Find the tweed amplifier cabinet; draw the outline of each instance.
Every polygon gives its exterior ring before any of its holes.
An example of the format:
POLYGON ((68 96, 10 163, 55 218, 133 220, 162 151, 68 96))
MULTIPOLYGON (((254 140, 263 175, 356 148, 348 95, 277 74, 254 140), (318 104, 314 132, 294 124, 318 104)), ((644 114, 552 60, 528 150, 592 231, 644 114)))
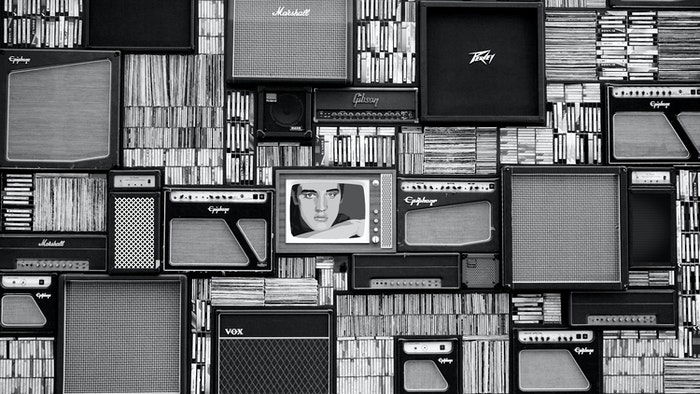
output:
POLYGON ((352 0, 238 0, 225 2, 227 6, 226 47, 226 72, 227 80, 232 83, 246 83, 288 81, 314 81, 315 84, 323 82, 349 84, 351 72, 352 10, 352 0))
POLYGON ((334 342, 333 311, 329 309, 271 309, 215 309, 215 352, 214 357, 216 368, 214 373, 216 392, 220 394, 286 393, 324 394, 333 392, 333 368, 334 342))
POLYGON ((553 289, 584 288, 589 290, 602 289, 620 289, 627 280, 627 182, 626 169, 619 167, 549 167, 545 169, 532 167, 505 167, 503 171, 504 237, 503 251, 504 261, 504 283, 509 284, 515 289, 553 289))
POLYGON ((134 277, 74 274, 61 276, 59 280, 60 308, 56 383, 57 391, 64 394, 179 394, 185 392, 186 382, 185 363, 187 358, 185 354, 187 333, 187 281, 184 276, 166 275, 155 277, 134 277))
POLYGON ((109 178, 111 190, 109 196, 108 216, 109 224, 109 236, 108 271, 113 272, 133 272, 156 271, 160 268, 161 260, 160 238, 161 224, 161 205, 160 172, 156 170, 123 170, 111 172, 109 178))

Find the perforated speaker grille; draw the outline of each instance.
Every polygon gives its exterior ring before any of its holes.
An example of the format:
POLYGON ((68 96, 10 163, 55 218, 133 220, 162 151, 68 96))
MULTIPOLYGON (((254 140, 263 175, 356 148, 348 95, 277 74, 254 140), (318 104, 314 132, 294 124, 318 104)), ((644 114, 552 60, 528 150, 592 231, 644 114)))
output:
POLYGON ((46 162, 70 162, 108 157, 110 150, 110 120, 111 64, 109 60, 99 61, 11 72, 9 76, 8 87, 8 126, 6 154, 8 160, 46 162))
POLYGON ((47 320, 40 308, 31 294, 9 294, 3 296, 1 303, 0 324, 4 327, 10 328, 13 327, 38 328, 46 326, 47 320))
POLYGON ((221 219, 172 219, 171 223, 170 236, 170 264, 174 266, 200 265, 223 266, 244 266, 249 263, 249 259, 225 220, 221 219))
POLYGON ((63 388, 65 394, 151 393, 180 393, 181 372, 181 326, 186 323, 181 320, 181 285, 179 281, 161 280, 82 280, 67 280, 64 291, 63 388))
POLYGON ((488 241, 491 237, 492 224, 491 219, 491 204, 486 201, 476 202, 421 209, 407 212, 405 220, 405 240, 408 245, 466 245, 488 241))
POLYGON ((328 339, 298 338, 261 339, 220 339, 218 373, 219 394, 247 394, 252 393, 325 394, 330 392, 328 371, 329 357, 328 339))
POLYGON ((512 204, 510 208, 512 217, 512 283, 613 283, 621 281, 620 228, 620 193, 619 176, 611 174, 512 174, 512 204))
POLYGON ((114 197, 114 269, 155 269, 155 242, 154 238, 155 230, 155 210, 156 200, 152 197, 114 197))
POLYGON ((230 8, 233 14, 232 35, 233 39, 232 64, 233 78, 292 79, 300 80, 311 79, 345 80, 348 74, 348 15, 347 0, 235 0, 230 8), (308 16, 283 16, 285 12, 298 12, 303 14, 308 10, 308 16))
POLYGON ((381 218, 381 248, 391 248, 394 244, 394 231, 393 227, 394 209, 394 177, 390 174, 381 174, 381 200, 380 204, 381 218))

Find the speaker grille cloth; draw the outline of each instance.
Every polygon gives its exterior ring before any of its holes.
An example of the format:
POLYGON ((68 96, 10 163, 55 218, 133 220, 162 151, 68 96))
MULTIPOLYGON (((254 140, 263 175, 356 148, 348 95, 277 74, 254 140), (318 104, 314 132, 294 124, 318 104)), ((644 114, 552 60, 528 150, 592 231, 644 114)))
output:
POLYGON ((171 223, 170 246, 170 264, 176 265, 246 266, 249 261, 245 253, 224 219, 172 219, 171 223))
POLYGON ((463 281, 467 286, 472 288, 477 287, 494 287, 498 282, 499 272, 498 268, 501 262, 494 257, 475 258, 471 257, 467 257, 463 262, 463 269, 462 273, 463 281))
POLYGON ((1 317, 0 321, 2 326, 7 328, 14 327, 24 327, 37 328, 44 327, 48 321, 32 296, 28 294, 15 294, 13 295, 6 295, 2 297, 1 308, 1 317))
POLYGON ((139 281, 78 280, 66 282, 64 312, 64 351, 63 362, 65 394, 80 393, 86 394, 119 393, 180 393, 181 327, 181 291, 179 282, 169 281, 139 281))
POLYGON ((281 393, 296 394, 300 393, 311 394, 329 393, 329 346, 328 339, 297 338, 286 338, 282 339, 220 339, 218 377, 219 394, 281 393))
POLYGON ((151 197, 114 197, 114 238, 115 246, 114 267, 118 269, 154 269, 155 255, 154 235, 155 231, 155 199, 151 197))
POLYGON ((259 261, 263 261, 267 259, 267 221, 264 219, 240 219, 237 223, 238 228, 242 232, 248 243, 252 248, 259 261))
POLYGON ((549 391, 556 392, 587 391, 590 387, 590 383, 569 351, 562 349, 553 349, 549 350, 522 350, 519 354, 519 386, 522 391, 549 391))
POLYGON ((677 117, 678 120, 690 138, 695 148, 700 150, 700 113, 693 113, 679 113, 677 117))
POLYGON ((621 278, 620 251, 620 200, 618 175, 558 174, 514 174, 512 178, 512 278, 514 283, 604 283, 619 282, 621 278))
POLYGON ((405 390, 411 392, 446 392, 449 387, 448 383, 433 360, 411 360, 404 363, 403 384, 405 390))
POLYGON ((346 79, 348 72, 347 65, 348 37, 347 3, 343 0, 236 0, 233 4, 233 31, 232 72, 234 77, 289 79, 346 79), (309 8, 310 12, 307 17, 282 16, 273 16, 279 9, 304 11, 309 8))
POLYGON ((685 159, 689 157, 689 153, 683 144, 680 138, 666 117, 661 113, 633 112, 622 112, 613 115, 613 123, 614 131, 613 138, 614 149, 613 154, 616 159, 685 159))
POLYGON ((381 222, 380 229, 381 233, 380 248, 392 248, 394 245, 394 238, 393 240, 394 231, 392 221, 394 217, 394 185, 393 176, 390 174, 381 174, 380 180, 381 186, 380 204, 381 222))
POLYGON ((410 245, 465 245, 487 241, 491 238, 492 225, 491 220, 491 203, 484 201, 429 208, 410 211, 406 213, 405 224, 406 243, 410 245))
POLYGON ((111 64, 109 60, 100 61, 12 72, 9 76, 8 88, 9 92, 7 147, 6 155, 9 160, 26 161, 38 161, 69 162, 108 157, 110 149, 110 114, 111 64))

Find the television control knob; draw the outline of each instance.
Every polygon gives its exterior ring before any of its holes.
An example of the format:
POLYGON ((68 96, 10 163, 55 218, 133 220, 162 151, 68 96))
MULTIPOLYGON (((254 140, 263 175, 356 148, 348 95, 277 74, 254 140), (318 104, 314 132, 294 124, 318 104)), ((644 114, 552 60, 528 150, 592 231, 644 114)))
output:
POLYGON ((372 237, 372 240, 371 238, 372 243, 377 244, 379 243, 379 236, 376 236, 376 235, 372 237))

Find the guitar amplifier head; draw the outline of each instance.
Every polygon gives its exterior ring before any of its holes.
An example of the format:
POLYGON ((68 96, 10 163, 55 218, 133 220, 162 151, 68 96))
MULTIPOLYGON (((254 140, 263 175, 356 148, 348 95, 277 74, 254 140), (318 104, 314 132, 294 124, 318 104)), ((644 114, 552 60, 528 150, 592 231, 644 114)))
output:
POLYGON ((349 52, 351 47, 352 2, 348 0, 238 0, 226 2, 228 11, 226 34, 227 50, 226 64, 227 79, 234 83, 272 82, 277 81, 305 81, 343 83, 348 83, 351 69, 351 57, 349 52))

